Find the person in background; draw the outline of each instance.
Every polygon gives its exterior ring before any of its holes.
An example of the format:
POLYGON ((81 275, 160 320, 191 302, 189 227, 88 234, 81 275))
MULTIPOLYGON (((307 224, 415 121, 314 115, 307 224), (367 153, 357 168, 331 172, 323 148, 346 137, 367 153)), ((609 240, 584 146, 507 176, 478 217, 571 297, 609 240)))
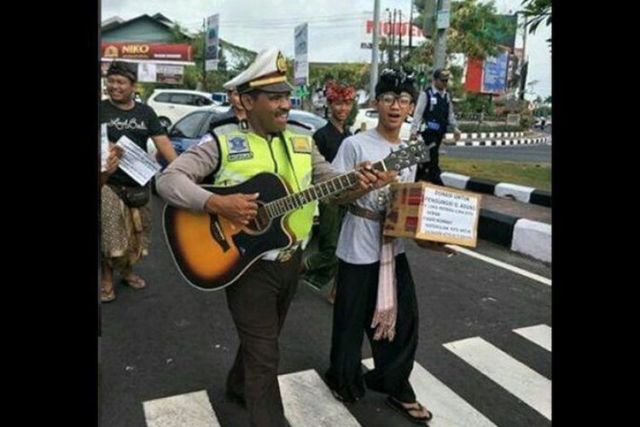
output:
MULTIPOLYGON (((319 222, 317 232, 318 249, 307 256, 303 263, 303 279, 317 289, 321 289, 331 283, 331 287, 328 293, 328 302, 333 303, 335 296, 335 277, 338 262, 335 253, 341 222, 345 212, 344 207, 333 203, 319 202, 319 222)), ((328 162, 333 161, 342 141, 352 135, 346 125, 346 121, 353 107, 356 93, 354 87, 340 84, 333 82, 328 82, 326 89, 326 97, 330 113, 328 124, 314 132, 313 138, 318 149, 328 162)))
MULTIPOLYGON (((151 232, 150 190, 148 185, 142 186, 121 169, 117 169, 107 177, 106 184, 101 187, 101 302, 110 302, 116 298, 113 280, 114 269, 119 272, 123 282, 134 289, 143 289, 146 285, 145 280, 133 272, 133 268, 140 259, 148 254, 151 232)), ((147 139, 151 138, 159 153, 169 162, 176 158, 176 153, 153 109, 147 105, 134 101, 135 84, 137 80, 137 69, 135 63, 113 61, 107 72, 107 89, 109 98, 100 102, 100 121, 107 124, 107 139, 114 144, 124 135, 146 152, 147 139)))
POLYGON ((422 124, 424 123, 424 129, 421 134, 425 145, 435 144, 430 151, 430 161, 418 167, 417 180, 427 181, 439 185, 443 185, 439 163, 439 149, 443 138, 448 128, 452 128, 455 140, 459 141, 461 133, 458 128, 454 113, 450 94, 447 89, 451 75, 448 70, 436 69, 433 75, 432 85, 420 93, 417 103, 411 128, 411 141, 416 140, 422 124))

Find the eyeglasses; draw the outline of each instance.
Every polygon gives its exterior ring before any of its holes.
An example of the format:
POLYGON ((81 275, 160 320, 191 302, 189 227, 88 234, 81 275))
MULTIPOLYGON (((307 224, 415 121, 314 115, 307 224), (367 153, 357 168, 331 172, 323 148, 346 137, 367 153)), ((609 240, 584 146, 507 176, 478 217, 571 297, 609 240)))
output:
POLYGON ((394 93, 386 93, 379 96, 377 100, 386 106, 392 106, 396 99, 401 107, 405 107, 411 104, 413 100, 412 96, 404 94, 399 95, 394 93))

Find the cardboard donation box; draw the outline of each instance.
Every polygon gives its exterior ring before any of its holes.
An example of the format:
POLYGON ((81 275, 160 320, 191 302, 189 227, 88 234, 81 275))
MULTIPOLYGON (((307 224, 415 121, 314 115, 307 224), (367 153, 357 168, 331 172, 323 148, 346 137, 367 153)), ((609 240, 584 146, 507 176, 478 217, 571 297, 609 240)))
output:
POLYGON ((385 236, 404 237, 448 243, 464 246, 475 247, 477 243, 477 231, 479 216, 481 195, 422 182, 417 183, 399 183, 391 184, 389 199, 390 206, 388 208, 383 231, 385 236))

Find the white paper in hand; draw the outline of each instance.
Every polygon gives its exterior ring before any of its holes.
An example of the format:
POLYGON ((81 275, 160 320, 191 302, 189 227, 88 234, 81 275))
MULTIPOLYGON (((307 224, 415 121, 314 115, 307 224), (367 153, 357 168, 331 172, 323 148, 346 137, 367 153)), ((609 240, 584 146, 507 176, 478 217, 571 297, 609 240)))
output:
POLYGON ((109 144, 107 134, 107 123, 103 123, 101 126, 101 170, 102 172, 106 171, 107 167, 107 159, 109 152, 109 144))
POLYGON ((119 167, 140 185, 144 186, 162 167, 144 150, 138 146, 127 137, 123 135, 116 144, 123 148, 124 152, 123 156, 119 163, 119 167))

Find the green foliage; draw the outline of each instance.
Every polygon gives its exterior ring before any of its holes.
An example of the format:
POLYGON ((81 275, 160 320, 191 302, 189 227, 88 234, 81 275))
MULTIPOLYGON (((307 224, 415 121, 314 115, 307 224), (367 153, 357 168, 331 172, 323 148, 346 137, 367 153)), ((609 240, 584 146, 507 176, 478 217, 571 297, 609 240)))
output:
POLYGON ((498 53, 497 39, 500 33, 507 33, 516 28, 510 28, 508 23, 497 15, 494 2, 480 3, 476 0, 465 0, 452 3, 451 25, 448 33, 447 44, 447 51, 451 53, 455 52, 482 59, 488 56, 493 56, 498 53))
POLYGON ((467 93, 463 100, 456 105, 455 111, 460 114, 479 113, 484 113, 488 115, 493 115, 494 113, 493 105, 488 95, 485 95, 477 93, 467 93))
POLYGON ((550 107, 538 107, 533 111, 533 115, 536 117, 543 117, 550 116, 552 113, 552 108, 550 107))
POLYGON ((353 85, 357 89, 367 88, 369 81, 369 65, 365 63, 343 63, 339 64, 315 65, 310 67, 309 74, 309 82, 311 87, 319 87, 323 86, 326 80, 331 79, 335 80, 343 84, 353 85))
POLYGON ((527 19, 529 23, 528 29, 529 33, 534 33, 541 22, 545 21, 545 25, 548 26, 552 23, 552 4, 551 0, 523 0, 521 4, 525 5, 524 9, 522 10, 523 14, 527 19))
MULTIPOLYGON (((483 59, 488 56, 492 56, 498 53, 497 40, 501 34, 515 31, 513 24, 501 18, 497 13, 494 2, 481 3, 477 0, 464 0, 451 3, 451 11, 450 26, 447 37, 447 53, 462 53, 466 55, 483 59)), ((431 41, 427 41, 412 51, 407 60, 414 65, 421 64, 432 64, 433 48, 431 41)), ((418 16, 414 19, 414 23, 421 27, 424 20, 424 0, 413 0, 419 12, 418 16)))

